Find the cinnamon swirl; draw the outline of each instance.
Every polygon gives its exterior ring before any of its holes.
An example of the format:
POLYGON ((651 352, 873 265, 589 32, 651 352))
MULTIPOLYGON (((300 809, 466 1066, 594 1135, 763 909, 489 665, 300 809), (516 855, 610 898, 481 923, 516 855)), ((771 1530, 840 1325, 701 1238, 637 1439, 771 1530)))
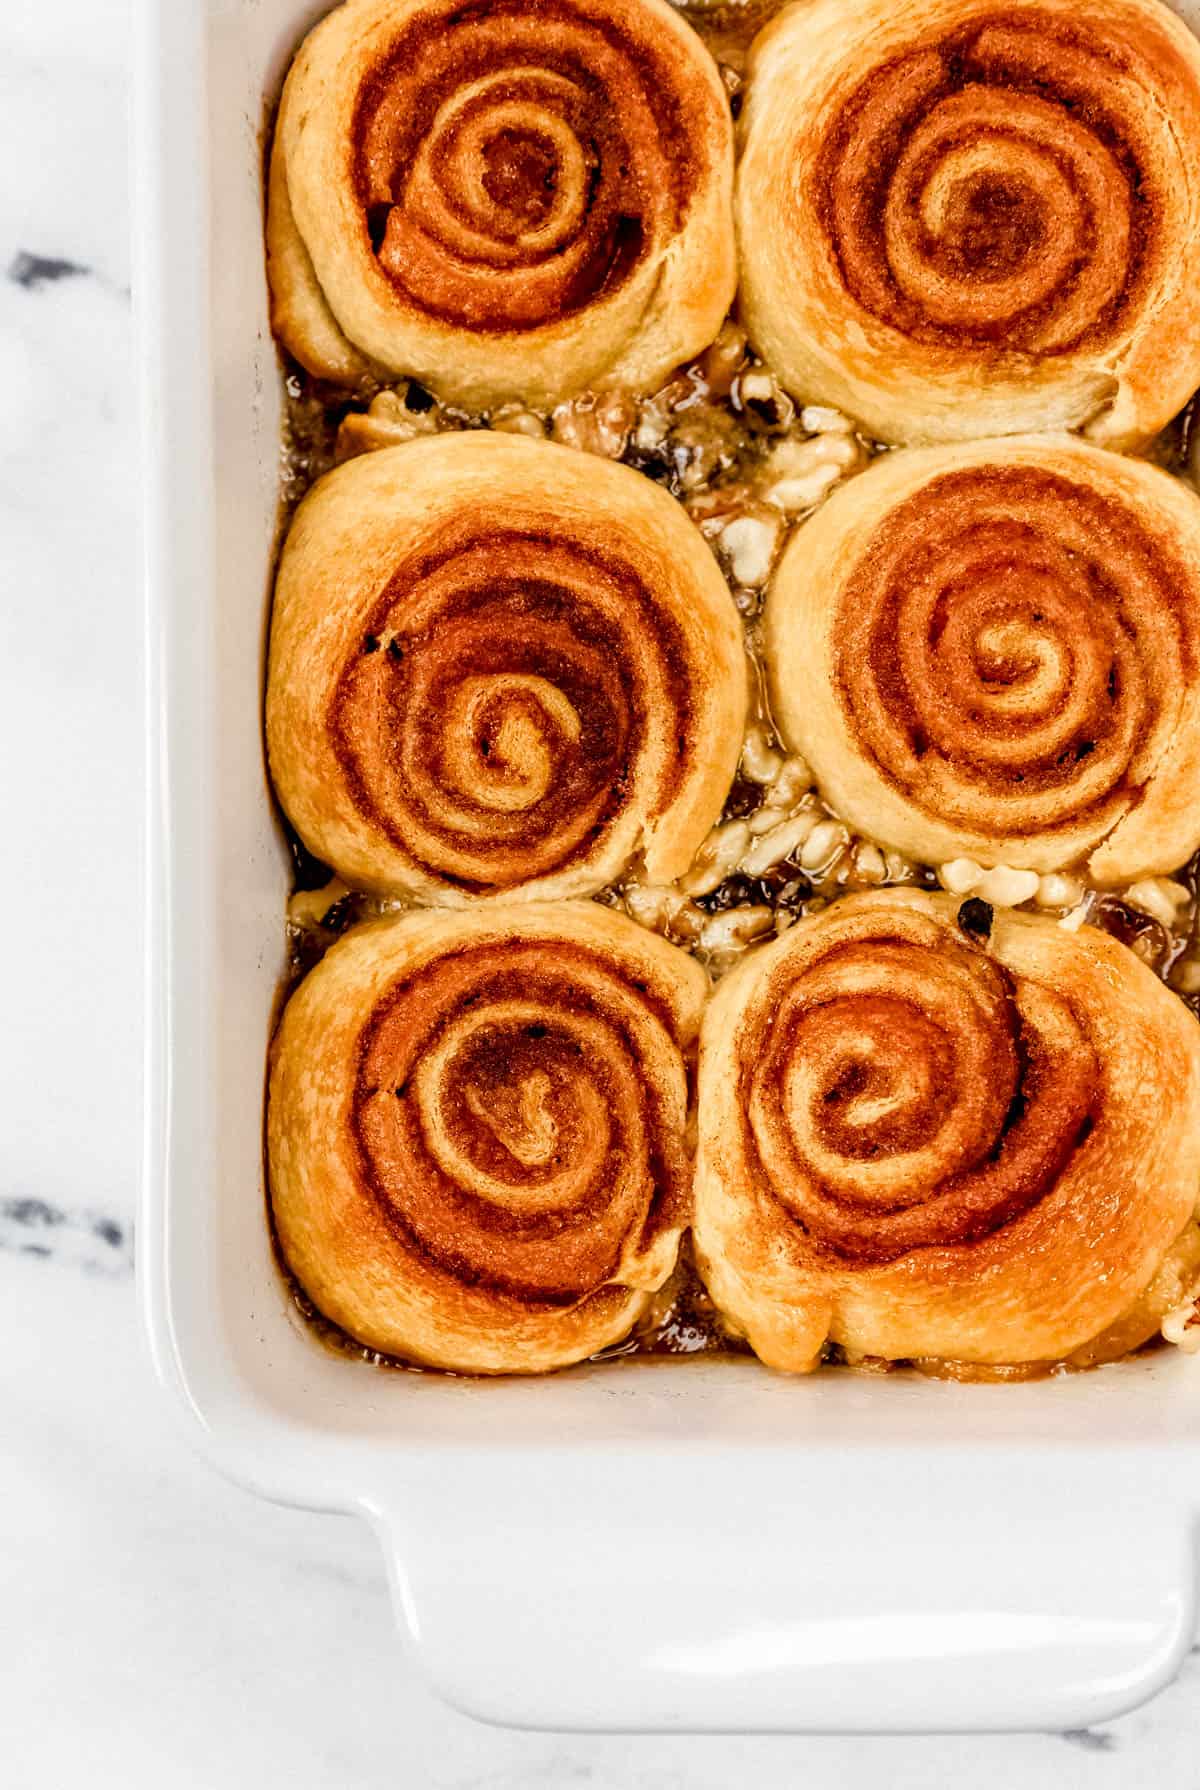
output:
POLYGON ((681 875, 722 807, 741 749, 746 703, 745 662, 737 610, 705 541, 670 496, 634 472, 549 444, 479 431, 430 439, 352 459, 319 482, 297 512, 278 572, 268 674, 267 735, 272 774, 281 803, 307 846, 356 887, 454 905, 505 891, 543 898, 588 894, 613 881, 639 852, 654 882, 681 875))
POLYGON ((1200 1170, 1200 1033, 1194 1020, 1131 952, 1091 927, 1072 934, 1053 923, 921 893, 894 891, 847 898, 746 959, 721 985, 704 1020, 701 1051, 695 1233, 703 1274, 717 1305, 770 1366, 807 1371, 830 1341, 857 1355, 999 1365, 1063 1360, 1106 1333, 1116 1354, 1150 1336, 1177 1295, 1185 1257, 1194 1267, 1200 1170))
POLYGON ((703 970, 683 953, 606 908, 584 903, 412 915, 362 926, 335 945, 290 999, 273 1047, 268 1112, 269 1182, 278 1237, 287 1262, 320 1310, 367 1347, 438 1367, 484 1373, 541 1372, 581 1359, 622 1338, 671 1272, 689 1212, 686 1052, 694 1042, 708 983, 703 970))
POLYGON ((894 453, 842 488, 792 537, 768 596, 765 634, 773 713, 787 743, 808 757, 829 800, 851 824, 926 863, 955 858, 1050 871, 1082 860, 1094 881, 1109 885, 1176 868, 1200 845, 1200 501, 1183 483, 1148 465, 1063 438, 1020 437, 971 445, 894 453))
POLYGON ((736 206, 744 316, 756 346, 794 393, 843 406, 884 441, 933 442, 1037 428, 1086 427, 1093 439, 1115 447, 1145 442, 1180 409, 1200 382, 1200 43, 1160 0, 810 0, 788 8, 757 38, 751 58, 736 206))
POLYGON ((289 73, 277 121, 270 176, 268 242, 274 332, 308 370, 351 387, 375 376, 414 374, 448 400, 481 410, 514 396, 548 405, 591 385, 648 389, 714 337, 733 297, 732 122, 717 67, 694 31, 662 0, 494 0, 465 9, 455 0, 347 0, 309 34, 289 73))

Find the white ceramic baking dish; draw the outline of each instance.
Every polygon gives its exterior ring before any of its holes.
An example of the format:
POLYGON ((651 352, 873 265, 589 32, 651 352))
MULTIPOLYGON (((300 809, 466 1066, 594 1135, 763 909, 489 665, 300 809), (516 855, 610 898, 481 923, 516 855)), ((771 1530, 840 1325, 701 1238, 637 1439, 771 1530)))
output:
POLYGON ((265 307, 260 180, 263 105, 321 0, 146 0, 136 149, 146 436, 149 759, 149 975, 147 1144, 139 1259, 145 1316, 157 1370, 206 1454, 236 1480, 282 1502, 365 1513, 379 1532, 412 1656, 442 1694, 467 1711, 507 1722, 592 1728, 900 1730, 1078 1726, 1143 1700, 1173 1674, 1194 1633, 1195 1529, 1200 1501, 1200 1364, 1168 1353, 1101 1373, 1029 1385, 978 1387, 836 1374, 788 1381, 745 1361, 618 1364, 524 1384, 383 1372, 330 1356, 302 1328, 277 1277, 264 1222, 261 1127, 264 1052, 280 974, 288 866, 267 795, 260 738, 260 691, 278 471, 279 385, 265 307))

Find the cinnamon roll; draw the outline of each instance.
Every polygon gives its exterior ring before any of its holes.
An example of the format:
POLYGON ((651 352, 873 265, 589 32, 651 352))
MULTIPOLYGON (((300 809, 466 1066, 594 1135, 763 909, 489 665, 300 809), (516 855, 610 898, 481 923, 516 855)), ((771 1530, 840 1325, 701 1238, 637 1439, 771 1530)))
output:
POLYGON ((623 1338, 671 1272, 689 1212, 686 1053, 694 1042, 707 987, 705 973, 685 954, 606 908, 584 903, 412 915, 362 926, 335 945, 290 999, 273 1047, 268 1108, 269 1180, 278 1240, 293 1273, 322 1312, 365 1346, 423 1364, 478 1373, 541 1372, 579 1360, 623 1338))
POLYGON ((934 442, 1035 429, 1085 427, 1093 439, 1115 447, 1148 441, 1200 385, 1200 43, 1160 0, 809 0, 787 8, 757 39, 751 56, 736 204, 744 317, 756 346, 793 393, 843 407, 886 441, 934 442))
POLYGON ((805 1372, 831 1342, 857 1356, 995 1365, 1089 1359, 1135 1346, 1156 1330, 1196 1254, 1195 1216, 1200 1192, 1200 1033, 1193 1018, 1132 953, 1104 934, 898 889, 844 899, 748 958, 721 984, 705 1018, 701 1046, 695 1236, 703 1273, 716 1304, 768 1365, 805 1372))
POLYGON ((455 0, 346 0, 309 34, 291 67, 277 119, 269 183, 268 254, 274 331, 304 367, 351 387, 375 375, 414 374, 447 400, 482 410, 511 396, 549 405, 588 386, 648 389, 713 339, 733 297, 732 123, 717 66, 695 33, 664 0, 490 0, 466 9, 455 0))
POLYGON ((737 611, 708 547, 675 500, 634 471, 545 443, 479 431, 432 438, 351 460, 318 482, 295 516, 278 571, 268 673, 266 738, 278 797, 305 844, 355 887, 453 905, 502 892, 544 898, 588 894, 613 881, 638 853, 655 883, 678 877, 720 812, 740 753, 746 704, 745 663, 737 611))
POLYGON ((1200 845, 1200 503, 1190 489, 1160 470, 1066 438, 1015 438, 978 444, 894 453, 839 490, 791 539, 768 595, 765 630, 771 700, 787 745, 806 754, 828 799, 851 824, 926 863, 966 857, 1046 872, 1078 862, 1102 885, 1175 869, 1200 845))

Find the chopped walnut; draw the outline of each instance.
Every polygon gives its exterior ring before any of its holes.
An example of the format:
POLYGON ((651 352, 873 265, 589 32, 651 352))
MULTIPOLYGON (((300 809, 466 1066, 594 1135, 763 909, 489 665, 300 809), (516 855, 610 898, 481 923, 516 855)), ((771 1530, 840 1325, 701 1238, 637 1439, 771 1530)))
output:
POLYGON ((746 821, 736 820, 715 827, 702 844, 690 869, 680 882, 680 888, 689 896, 701 896, 709 893, 734 872, 749 842, 750 834, 746 821))
POLYGON ((1076 878, 1062 873, 1047 873, 1040 876, 1035 899, 1038 907, 1067 910, 1076 906, 1083 897, 1083 886, 1076 878))
POLYGON ((784 761, 782 755, 771 743, 770 730, 762 722, 754 722, 747 728, 741 761, 742 774, 749 780, 757 784, 772 784, 782 769, 784 761))
POLYGON ((287 912, 288 922, 300 929, 309 929, 321 927, 331 909, 352 893, 348 885, 335 877, 320 889, 296 891, 289 899, 287 912))
POLYGON ((704 492, 688 505, 689 512, 705 537, 714 547, 736 586, 753 591, 764 588, 782 541, 785 523, 777 509, 758 500, 748 486, 738 483, 704 492))
POLYGON ((680 489, 685 492, 693 491, 735 465, 741 445, 736 425, 724 412, 706 408, 694 412, 685 412, 672 426, 666 442, 667 456, 680 489))
POLYGON ((718 958, 736 956, 747 946, 757 940, 769 936, 775 929, 774 910, 765 904, 730 908, 711 916, 706 920, 698 940, 699 949, 718 958))
POLYGON ((737 117, 740 106, 743 77, 730 63, 720 62, 718 68, 722 82, 728 96, 733 116, 737 117))
POLYGON ((937 869, 938 879, 945 890, 954 895, 975 895, 994 906, 1007 908, 1021 905, 1038 897, 1042 880, 1036 871, 1000 865, 986 869, 970 858, 950 860, 937 869))
POLYGON ((849 417, 834 408, 825 406, 809 405, 802 408, 800 415, 800 425, 808 434, 817 435, 829 431, 836 431, 846 433, 854 433, 855 425, 849 417))
POLYGON ((699 365, 680 373, 640 406, 631 440, 633 464, 653 476, 662 476, 677 493, 697 492, 734 466, 743 445, 743 433, 727 410, 712 402, 712 393, 699 365))
POLYGON ((760 588, 767 583, 775 557, 781 544, 782 526, 780 520, 767 514, 746 511, 736 515, 722 527, 717 537, 719 547, 737 584, 752 588, 760 588))
POLYGON ((1188 1354, 1200 1354, 1200 1284, 1192 1289, 1183 1302, 1166 1314, 1161 1327, 1163 1338, 1188 1354))
POLYGON ((866 465, 866 455, 857 438, 849 433, 831 432, 817 435, 806 441, 784 438, 773 446, 764 464, 760 483, 764 497, 791 516, 816 506, 837 483, 866 465))
MULTIPOLYGON (((742 860, 742 869, 746 875, 758 876, 782 861, 791 858, 806 842, 820 823, 818 813, 809 811, 803 812, 783 819, 756 837, 742 860)), ((772 815, 778 810, 768 810, 772 815)))
POLYGON ((707 539, 713 539, 728 522, 742 512, 755 506, 757 500, 753 489, 749 483, 739 480, 725 483, 687 496, 684 503, 688 513, 707 539))
POLYGON ((1189 891, 1177 882, 1163 877, 1142 879, 1125 890, 1122 899, 1129 905, 1151 915, 1169 930, 1175 927, 1191 902, 1189 891))
POLYGON ((852 855, 853 873, 857 880, 869 886, 883 885, 888 879, 888 866, 883 852, 874 844, 860 841, 854 848, 852 855))
POLYGON ((618 391, 585 394, 560 405, 552 412, 551 427, 553 440, 561 444, 612 459, 618 459, 624 454, 636 417, 636 404, 628 394, 618 391))
POLYGON ((643 404, 639 417, 656 415, 664 419, 664 427, 669 426, 669 419, 685 411, 693 409, 712 395, 699 362, 679 371, 643 404))
POLYGON ((360 454, 405 443, 420 436, 436 433, 442 426, 442 414, 436 402, 423 388, 411 382, 404 388, 380 391, 365 412, 350 412, 342 420, 337 434, 336 458, 339 463, 360 454))
POLYGON ((724 398, 729 395, 735 378, 744 365, 747 353, 747 338, 744 330, 731 319, 727 319, 714 341, 700 358, 699 368, 711 395, 716 398, 724 398))
POLYGON ((789 818, 790 812, 788 808, 771 805, 758 808, 745 817, 752 837, 756 839, 772 830, 789 818))
POLYGON ((802 795, 798 810, 794 802, 778 801, 773 800, 773 791, 768 791, 769 802, 745 817, 753 839, 757 839, 767 834, 798 811, 810 815, 814 824, 827 813, 814 790, 802 795))
POLYGON ((944 890, 953 895, 967 895, 977 888, 984 875, 983 867, 970 858, 960 858, 946 862, 938 868, 938 879, 944 890))
POLYGON ((840 821, 831 818, 819 823, 809 834, 800 850, 799 863, 804 870, 827 874, 849 841, 848 831, 840 821))
POLYGON ((973 892, 994 907, 1015 907, 1034 899, 1038 892, 1040 879, 1036 871, 1005 866, 997 866, 986 871, 973 892))
POLYGON ((489 419, 490 427, 495 431, 520 434, 536 439, 544 439, 546 432, 546 420, 519 403, 513 402, 502 406, 491 414, 489 419))
POLYGON ((1169 977, 1170 984, 1178 993, 1192 996, 1200 994, 1200 957, 1185 957, 1173 964, 1169 977))
POLYGON ((892 884, 901 884, 910 883, 917 879, 917 867, 901 854, 889 849, 884 853, 887 870, 887 883, 892 884))
POLYGON ((684 943, 694 942, 699 938, 706 916, 690 899, 671 886, 634 883, 628 884, 623 893, 624 904, 630 916, 649 929, 684 943))
POLYGON ((798 755, 792 755, 786 760, 770 787, 767 798, 772 806, 789 808, 799 801, 804 794, 813 787, 815 779, 807 761, 798 755))
POLYGON ((751 429, 768 433, 781 433, 792 424, 795 414, 795 405, 768 369, 758 366, 739 374, 732 384, 730 394, 735 410, 740 413, 751 429))

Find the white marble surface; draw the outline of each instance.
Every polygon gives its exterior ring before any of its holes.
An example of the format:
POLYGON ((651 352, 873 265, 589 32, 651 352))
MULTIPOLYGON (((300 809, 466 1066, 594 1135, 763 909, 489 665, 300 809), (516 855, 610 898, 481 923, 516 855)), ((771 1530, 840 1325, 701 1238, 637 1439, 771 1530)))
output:
POLYGON ((139 917, 140 701, 137 489, 127 235, 126 121, 130 0, 4 0, 0 7, 0 378, 5 423, 0 438, 0 762, 4 768, 5 1025, 0 1038, 0 1784, 7 1790, 231 1790, 286 1783, 290 1790, 713 1790, 887 1783, 897 1790, 970 1781, 974 1790, 1200 1786, 1200 1654, 1155 1704, 1103 1730, 1078 1735, 896 1741, 537 1736, 484 1729, 435 1705, 401 1659, 375 1543, 352 1522, 273 1510, 216 1480, 187 1453, 150 1382, 137 1335, 130 1257, 139 1129, 139 917))

